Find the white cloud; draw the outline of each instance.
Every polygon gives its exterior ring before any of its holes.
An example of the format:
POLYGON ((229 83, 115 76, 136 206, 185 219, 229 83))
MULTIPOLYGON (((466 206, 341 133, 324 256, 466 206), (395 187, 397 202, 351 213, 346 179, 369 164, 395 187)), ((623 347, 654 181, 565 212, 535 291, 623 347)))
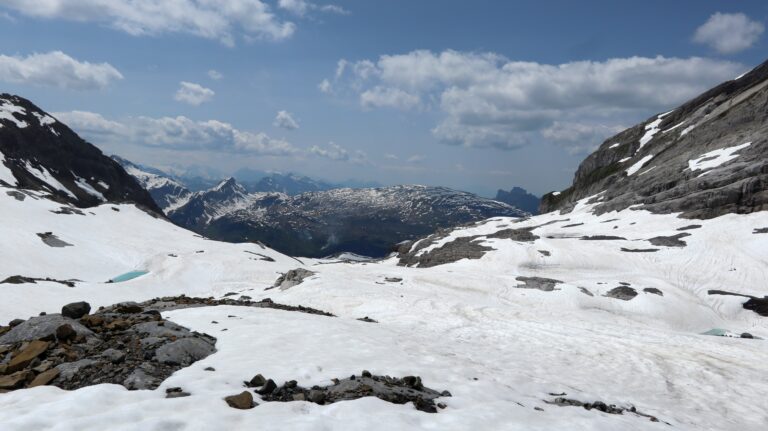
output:
POLYGON ((274 126, 282 128, 288 130, 295 130, 299 128, 299 124, 298 123, 289 112, 283 110, 278 112, 274 121, 274 126))
POLYGON ((626 126, 620 125, 608 126, 600 124, 591 124, 575 123, 555 121, 551 126, 541 131, 542 136, 557 144, 565 147, 571 154, 579 154, 590 153, 597 149, 604 140, 626 129, 626 126))
POLYGON ((601 132, 601 124, 623 124, 675 106, 717 83, 731 78, 745 67, 737 63, 703 58, 636 57, 612 59, 600 62, 582 61, 553 65, 530 62, 512 61, 495 53, 468 53, 449 50, 438 53, 422 50, 400 55, 383 55, 377 61, 365 60, 354 62, 343 60, 337 63, 334 94, 356 96, 363 108, 390 107, 404 110, 437 111, 441 118, 431 133, 443 142, 468 146, 510 149, 549 139, 563 141, 554 123, 575 124, 601 132))
POLYGON ((293 23, 279 20, 271 11, 270 7, 261 0, 68 0, 3 0, 3 6, 24 15, 43 19, 61 19, 82 22, 93 22, 107 25, 115 29, 135 36, 158 35, 165 33, 183 33, 209 39, 217 40, 232 47, 238 35, 245 39, 262 39, 281 40, 289 37, 296 31, 293 23))
POLYGON ((376 107, 388 107, 406 110, 417 107, 419 103, 420 98, 397 88, 387 88, 378 86, 371 89, 367 90, 360 94, 360 102, 362 106, 367 108, 376 107))
POLYGON ((244 153, 261 155, 282 156, 294 155, 299 151, 287 141, 270 137, 264 133, 239 130, 230 124, 215 120, 195 121, 183 116, 154 118, 141 116, 128 118, 122 121, 110 120, 96 113, 80 111, 54 113, 55 117, 92 142, 98 145, 105 144, 116 146, 126 143, 143 146, 181 150, 212 150, 233 153, 244 153))
POLYGON ((304 0, 279 0, 277 4, 279 8, 286 10, 298 16, 302 17, 311 11, 318 11, 326 13, 330 13, 343 15, 347 15, 351 13, 340 6, 332 4, 320 5, 304 0))
POLYGON ((707 21, 697 29, 694 35, 693 40, 698 43, 705 44, 722 54, 731 54, 742 51, 752 46, 759 38, 765 30, 764 25, 757 21, 752 20, 743 13, 726 14, 718 12, 710 17, 707 21))
POLYGON ((388 153, 384 155, 384 158, 390 160, 397 160, 399 159, 397 155, 389 153, 388 153))
POLYGON ((115 81, 123 79, 123 75, 109 63, 92 63, 79 61, 60 51, 53 51, 42 54, 33 54, 23 57, 0 55, 0 80, 13 83, 26 84, 45 87, 53 87, 80 90, 103 89, 115 81))
POLYGON ((343 147, 330 141, 327 146, 323 147, 316 145, 312 146, 309 151, 312 154, 316 156, 336 161, 349 162, 356 164, 369 164, 368 158, 366 153, 360 150, 350 151, 343 147))
POLYGON ((218 70, 209 70, 208 73, 207 73, 210 78, 217 81, 223 78, 223 74, 217 71, 218 70))
POLYGON ((215 93, 213 90, 204 87, 198 84, 182 81, 180 83, 180 87, 174 95, 175 100, 195 106, 199 106, 203 103, 208 102, 214 97, 215 93))
POLYGON ((328 79, 324 79, 319 85, 318 83, 318 89, 323 93, 328 94, 332 92, 332 86, 328 79))
POLYGON ((426 158, 424 155, 413 155, 409 157, 408 157, 406 161, 409 163, 420 163, 427 159, 426 158))

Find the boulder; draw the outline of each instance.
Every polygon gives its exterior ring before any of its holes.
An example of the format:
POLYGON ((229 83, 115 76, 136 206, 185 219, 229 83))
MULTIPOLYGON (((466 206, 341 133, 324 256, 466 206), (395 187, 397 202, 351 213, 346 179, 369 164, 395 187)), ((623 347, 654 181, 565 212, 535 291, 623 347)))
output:
POLYGON ((34 387, 46 385, 53 381, 59 374, 59 369, 53 368, 37 375, 27 387, 34 387))
POLYGON ((156 360, 162 363, 169 364, 188 365, 211 354, 215 351, 214 345, 202 339, 196 338, 183 338, 161 346, 156 351, 156 360))
POLYGON ((24 370, 8 375, 0 376, 0 390, 10 390, 18 388, 24 385, 24 384, 30 377, 32 373, 28 370, 24 370))
POLYGON ((89 314, 91 307, 87 302, 74 302, 76 303, 71 303, 64 306, 62 308, 61 314, 65 317, 73 319, 79 319, 84 316, 89 314))
POLYGON ((255 405, 251 393, 247 391, 244 391, 237 395, 228 396, 224 399, 230 407, 238 409, 252 409, 255 405))
POLYGON ((29 343, 27 347, 21 351, 13 355, 12 359, 8 364, 7 372, 13 372, 21 370, 25 368, 35 359, 46 351, 50 343, 46 341, 35 340, 29 343))
POLYGON ((0 344, 11 344, 20 341, 36 340, 43 338, 54 338, 56 331, 62 324, 69 324, 78 335, 90 336, 94 333, 78 322, 58 314, 53 314, 34 317, 18 325, 5 334, 0 337, 0 344))

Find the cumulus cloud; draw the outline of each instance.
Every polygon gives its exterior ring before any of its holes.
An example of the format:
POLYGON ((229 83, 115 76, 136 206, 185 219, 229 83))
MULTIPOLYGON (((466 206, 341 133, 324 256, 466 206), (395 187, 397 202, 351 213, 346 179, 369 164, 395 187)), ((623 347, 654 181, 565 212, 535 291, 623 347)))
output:
POLYGON ((574 148, 582 144, 563 138, 565 123, 574 131, 573 123, 584 127, 574 135, 582 139, 593 139, 584 131, 591 128, 595 137, 608 130, 599 126, 603 124, 624 124, 674 106, 696 95, 713 84, 729 79, 745 67, 739 63, 701 58, 630 57, 598 61, 580 61, 554 65, 510 60, 498 54, 449 51, 440 52, 420 50, 400 55, 383 55, 376 60, 338 61, 333 82, 326 80, 336 94, 356 97, 362 107, 369 109, 383 107, 405 110, 415 109, 438 112, 440 119, 431 131, 441 142, 467 146, 512 149, 535 142, 552 140, 574 148))
POLYGON ((325 79, 318 84, 318 89, 323 93, 328 94, 332 92, 332 85, 328 79, 325 79))
POLYGON ((710 17, 707 21, 697 29, 694 35, 693 40, 698 43, 705 44, 722 54, 731 54, 739 52, 751 47, 759 38, 765 30, 764 25, 757 21, 752 20, 743 13, 728 14, 717 12, 710 17))
POLYGON ((208 71, 208 76, 212 79, 217 81, 223 78, 223 74, 213 69, 208 71))
POLYGON ((60 51, 53 51, 48 53, 34 54, 24 57, 0 55, 0 80, 7 82, 68 89, 80 90, 103 89, 115 81, 123 79, 123 75, 109 63, 91 63, 77 60, 60 51))
POLYGON ((342 15, 347 15, 351 13, 340 6, 332 4, 320 5, 304 0, 279 0, 277 4, 279 8, 286 10, 298 16, 302 17, 311 11, 319 11, 325 13, 330 13, 342 15))
POLYGON ((313 155, 335 161, 346 162, 357 164, 369 164, 368 158, 366 153, 360 150, 350 151, 343 147, 330 141, 327 146, 323 147, 316 145, 312 146, 309 151, 313 155))
POLYGON ((198 84, 182 81, 180 83, 180 87, 175 94, 174 99, 180 102, 186 103, 194 106, 198 106, 206 102, 210 102, 216 93, 212 90, 204 87, 198 84))
POLYGON ((4 0, 1 5, 26 16, 48 19, 61 19, 80 22, 93 22, 106 25, 134 36, 155 35, 166 33, 183 33, 219 41, 230 46, 234 45, 238 35, 245 39, 260 39, 281 40, 289 37, 295 32, 295 26, 292 22, 282 21, 275 16, 268 5, 262 0, 101 0, 46 0, 40 1, 18 0, 4 0))
POLYGON ((55 117, 95 144, 106 144, 119 145, 125 143, 144 146, 182 150, 213 150, 234 153, 244 153, 261 155, 284 156, 296 154, 298 150, 286 140, 272 138, 264 133, 239 130, 230 124, 215 120, 195 121, 183 116, 154 118, 142 116, 129 118, 121 121, 110 120, 97 113, 78 111, 54 113, 55 117))
POLYGON ((389 88, 377 86, 360 94, 360 102, 362 106, 367 108, 378 107, 388 107, 406 110, 417 107, 420 99, 416 96, 397 88, 389 88))
POLYGON ((292 114, 284 110, 280 110, 277 114, 273 124, 275 127, 279 127, 288 130, 295 130, 299 128, 298 122, 293 118, 292 114))
POLYGON ((541 135, 553 142, 565 146, 571 154, 575 154, 590 153, 597 149, 602 141, 626 129, 626 126, 620 125, 609 126, 600 124, 592 124, 574 123, 555 121, 551 126, 541 131, 541 135))

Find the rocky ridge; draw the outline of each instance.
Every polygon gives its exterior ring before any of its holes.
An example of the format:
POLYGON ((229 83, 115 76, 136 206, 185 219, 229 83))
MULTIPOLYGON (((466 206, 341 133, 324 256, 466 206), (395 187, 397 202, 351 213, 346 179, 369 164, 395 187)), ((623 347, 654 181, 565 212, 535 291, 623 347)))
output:
POLYGON ((597 215, 634 206, 656 213, 679 213, 688 218, 710 218, 729 213, 748 213, 768 209, 768 120, 765 107, 768 103, 768 61, 744 75, 715 87, 669 112, 657 115, 608 139, 580 164, 570 188, 559 192, 549 193, 542 198, 541 213, 557 210, 568 213, 578 200, 595 195, 597 215))

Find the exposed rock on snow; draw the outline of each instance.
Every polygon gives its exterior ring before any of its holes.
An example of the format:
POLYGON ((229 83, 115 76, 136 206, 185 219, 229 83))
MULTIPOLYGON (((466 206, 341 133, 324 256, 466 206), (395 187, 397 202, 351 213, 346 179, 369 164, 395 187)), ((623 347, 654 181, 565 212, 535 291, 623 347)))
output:
MULTIPOLYGON (((565 407, 571 406, 574 407, 582 407, 586 410, 596 410, 604 413, 621 415, 625 413, 631 413, 648 419, 653 422, 659 422, 659 419, 654 416, 639 412, 634 406, 625 407, 621 407, 614 404, 607 404, 601 401, 587 402, 586 403, 578 400, 562 397, 558 397, 551 401, 544 401, 550 404, 565 407)), ((664 422, 668 425, 671 424, 664 422)))
POLYGON ((555 290, 555 286, 564 282, 558 280, 540 277, 529 277, 519 276, 515 279, 524 283, 516 287, 520 288, 535 289, 545 291, 551 291, 555 290))
POLYGON ((493 248, 481 244, 482 240, 477 237, 460 237, 441 246, 430 250, 424 253, 418 253, 422 250, 419 246, 410 252, 400 257, 399 265, 408 266, 416 266, 420 268, 425 268, 437 266, 458 261, 464 259, 479 259, 488 251, 494 250, 493 248))
POLYGON ((361 376, 354 375, 345 379, 334 379, 334 384, 329 386, 306 388, 299 386, 294 379, 277 388, 274 384, 267 386, 272 379, 263 383, 266 389, 262 391, 262 400, 267 401, 307 401, 322 405, 368 397, 376 397, 382 400, 396 404, 404 404, 412 402, 417 410, 432 413, 437 413, 436 399, 440 397, 451 397, 450 393, 446 391, 441 392, 425 387, 419 376, 408 376, 401 378, 397 378, 386 376, 376 376, 364 370, 361 376))
POLYGON ((593 235, 589 236, 584 236, 579 239, 584 240, 597 241, 612 240, 626 240, 626 238, 618 236, 608 235, 593 235))
POLYGON ((281 275, 276 281, 272 288, 277 287, 281 290, 285 290, 295 286, 302 283, 306 279, 314 275, 315 272, 301 268, 296 268, 298 269, 293 269, 281 275))
POLYGON ((45 244, 51 247, 56 247, 61 248, 69 246, 73 246, 74 245, 59 239, 58 237, 51 232, 46 232, 44 233, 39 233, 37 234, 45 244))
POLYGON ((627 286, 621 286, 614 288, 607 292, 604 296, 612 298, 620 299, 621 300, 628 301, 634 298, 638 294, 635 289, 627 286))
POLYGON ((105 308, 92 315, 87 315, 87 303, 65 305, 64 310, 70 316, 80 315, 80 319, 76 320, 60 315, 48 315, 35 317, 15 326, 0 337, 0 344, 12 352, 9 364, 0 374, 13 374, 12 381, 6 383, 6 389, 52 384, 65 389, 75 389, 101 383, 121 384, 129 389, 153 389, 175 371, 213 353, 216 339, 207 335, 197 333, 162 319, 159 312, 121 305, 105 308), (148 325, 163 329, 148 330, 148 325))
POLYGON ((663 296, 663 292, 660 290, 656 288, 644 288, 643 291, 647 293, 663 296))
POLYGON ((224 399, 230 407, 243 410, 252 408, 256 405, 253 400, 253 397, 251 393, 247 391, 244 391, 237 395, 228 396, 224 399))
POLYGON ((7 277, 4 281, 0 281, 0 284, 27 284, 25 283, 35 284, 39 281, 48 282, 53 282, 61 284, 70 287, 74 287, 77 280, 59 280, 48 277, 42 278, 29 277, 18 275, 7 277))
POLYGON ((622 247, 620 250, 623 252, 640 253, 644 253, 657 252, 661 249, 653 248, 637 249, 633 249, 622 247))
POLYGON ((648 240, 652 245, 670 247, 684 247, 688 244, 680 239, 680 238, 686 237, 692 235, 688 233, 682 233, 671 236, 659 236, 652 238, 648 240))

